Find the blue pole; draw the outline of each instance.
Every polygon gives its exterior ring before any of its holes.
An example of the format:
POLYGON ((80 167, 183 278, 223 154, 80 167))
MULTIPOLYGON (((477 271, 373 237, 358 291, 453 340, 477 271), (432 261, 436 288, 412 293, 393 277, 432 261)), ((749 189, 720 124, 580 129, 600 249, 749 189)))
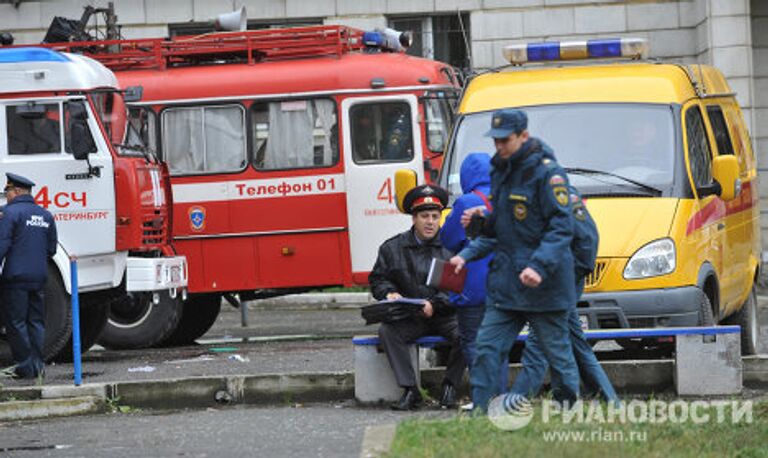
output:
POLYGON ((79 309, 80 309, 79 302, 78 282, 77 261, 73 256, 70 260, 71 284, 72 327, 73 356, 74 370, 74 386, 80 386, 82 382, 81 353, 80 328, 79 309))

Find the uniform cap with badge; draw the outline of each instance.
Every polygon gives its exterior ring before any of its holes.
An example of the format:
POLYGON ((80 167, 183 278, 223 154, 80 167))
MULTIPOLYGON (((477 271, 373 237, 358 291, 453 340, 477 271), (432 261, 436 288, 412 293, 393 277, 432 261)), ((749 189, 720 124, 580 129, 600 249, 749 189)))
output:
POLYGON ((35 183, 28 179, 22 176, 12 173, 8 172, 6 173, 7 181, 6 187, 10 186, 14 187, 19 188, 30 190, 35 186, 35 183))
POLYGON ((528 123, 527 115, 523 111, 516 109, 501 109, 493 113, 491 123, 492 127, 485 135, 486 137, 499 138, 506 138, 513 134, 519 134, 527 129, 528 123))
POLYGON ((442 210, 447 206, 449 198, 448 192, 443 188, 432 185, 421 185, 413 188, 406 194, 403 200, 403 208, 406 213, 413 214, 423 211, 430 210, 442 210))

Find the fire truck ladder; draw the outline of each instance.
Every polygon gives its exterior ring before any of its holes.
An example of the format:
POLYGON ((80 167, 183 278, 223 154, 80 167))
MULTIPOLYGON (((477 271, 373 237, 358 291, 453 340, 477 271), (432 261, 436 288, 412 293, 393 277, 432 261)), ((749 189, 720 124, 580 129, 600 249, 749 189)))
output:
POLYGON ((173 39, 134 39, 54 43, 42 45, 59 51, 79 53, 95 59, 113 70, 144 69, 164 69, 168 67, 205 63, 213 64, 232 62, 246 62, 251 65, 259 62, 322 56, 340 56, 351 51, 363 49, 362 30, 336 25, 215 33, 193 36, 177 37, 173 39))

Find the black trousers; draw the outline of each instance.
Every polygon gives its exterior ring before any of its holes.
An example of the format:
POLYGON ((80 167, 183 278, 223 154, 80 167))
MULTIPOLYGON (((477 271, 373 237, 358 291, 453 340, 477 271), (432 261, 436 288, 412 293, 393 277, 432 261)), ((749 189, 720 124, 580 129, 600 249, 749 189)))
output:
POLYGON ((416 387, 416 374, 411 362, 408 345, 420 337, 430 335, 438 335, 444 337, 450 342, 451 348, 445 375, 445 381, 458 388, 462 380, 463 373, 466 365, 460 347, 457 321, 455 315, 434 317, 429 319, 419 318, 388 323, 382 323, 379 329, 380 341, 395 375, 398 384, 403 387, 416 387))
POLYGON ((43 291, 3 288, 2 293, 2 304, 0 308, 6 328, 7 338, 10 345, 13 357, 17 365, 16 373, 23 377, 36 377, 44 367, 45 310, 43 291))

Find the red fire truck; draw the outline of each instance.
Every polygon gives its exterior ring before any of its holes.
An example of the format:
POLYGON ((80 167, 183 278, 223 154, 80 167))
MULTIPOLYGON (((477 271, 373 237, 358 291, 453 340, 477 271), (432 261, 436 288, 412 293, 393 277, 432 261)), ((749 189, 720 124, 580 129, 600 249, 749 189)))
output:
MULTIPOLYGON (((114 70, 122 86, 143 86, 143 100, 129 105, 131 117, 170 168, 173 197, 173 246, 189 260, 189 297, 182 305, 181 319, 167 343, 189 343, 209 330, 220 310, 222 295, 236 294, 244 300, 328 286, 365 285, 381 242, 410 226, 410 218, 399 213, 394 205, 394 171, 405 168, 416 171, 420 181, 434 181, 440 167, 459 86, 454 70, 443 63, 380 49, 381 43, 372 43, 362 31, 340 25, 211 34, 170 40, 156 39, 89 42, 83 52, 114 70)), ((141 346, 137 338, 154 319, 136 300, 112 308, 120 317, 119 327, 111 320, 100 342, 112 347, 141 346)), ((67 49, 85 44, 66 44, 67 49)))

